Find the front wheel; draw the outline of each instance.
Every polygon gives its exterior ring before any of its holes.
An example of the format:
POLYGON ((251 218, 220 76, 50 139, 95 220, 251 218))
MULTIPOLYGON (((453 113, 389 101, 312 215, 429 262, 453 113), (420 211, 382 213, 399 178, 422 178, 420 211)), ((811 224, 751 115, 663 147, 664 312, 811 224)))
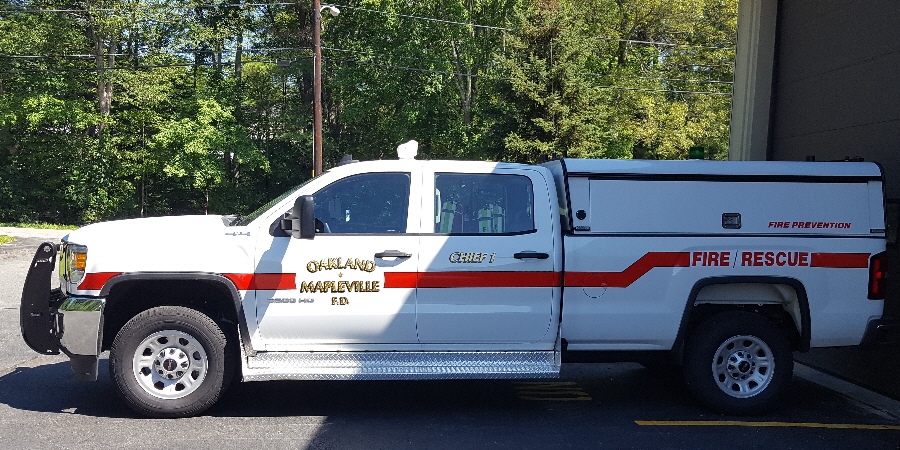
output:
POLYGON ((163 306, 144 311, 131 319, 117 334, 110 350, 110 373, 120 396, 133 410, 146 416, 162 418, 186 417, 201 413, 215 403, 230 381, 233 363, 226 352, 226 338, 219 326, 207 316, 195 310, 183 307, 163 306))
POLYGON ((693 394, 709 407, 721 413, 742 415, 760 413, 774 406, 787 387, 792 377, 793 363, 791 348, 786 333, 772 322, 757 314, 734 311, 715 315, 699 324, 689 337, 685 345, 684 366, 685 381, 693 394))

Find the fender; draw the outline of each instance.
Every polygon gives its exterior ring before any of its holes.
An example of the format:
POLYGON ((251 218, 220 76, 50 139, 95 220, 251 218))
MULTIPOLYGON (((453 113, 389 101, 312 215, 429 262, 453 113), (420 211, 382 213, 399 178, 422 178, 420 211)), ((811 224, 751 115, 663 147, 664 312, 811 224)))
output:
POLYGON ((149 281, 198 281, 218 287, 231 298, 238 321, 240 339, 245 355, 254 357, 256 353, 252 348, 249 338, 249 330, 246 320, 240 294, 232 281, 221 274, 181 272, 177 273, 157 272, 141 272, 139 273, 123 273, 109 279, 100 290, 100 297, 108 297, 112 289, 120 283, 138 281, 144 282, 149 281))
POLYGON ((808 296, 804 286, 798 279, 787 277, 765 276, 724 276, 722 277, 712 277, 699 280, 693 287, 688 297, 676 339, 673 345, 673 349, 676 359, 680 361, 689 321, 699 292, 704 288, 712 285, 723 284, 753 283, 766 284, 778 284, 790 286, 796 292, 800 310, 800 326, 801 324, 799 351, 806 351, 810 350, 811 334, 811 323, 808 296))

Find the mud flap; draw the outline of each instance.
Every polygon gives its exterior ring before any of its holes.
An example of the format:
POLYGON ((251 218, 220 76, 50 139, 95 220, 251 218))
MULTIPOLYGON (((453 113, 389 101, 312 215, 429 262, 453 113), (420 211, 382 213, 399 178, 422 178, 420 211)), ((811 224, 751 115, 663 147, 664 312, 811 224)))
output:
POLYGON ((20 325, 23 338, 27 345, 35 351, 42 354, 53 355, 60 353, 59 342, 55 323, 56 315, 54 310, 56 305, 62 297, 58 289, 51 289, 51 277, 55 264, 57 252, 57 245, 46 242, 39 246, 25 280, 20 307, 20 325))
POLYGON ((98 357, 91 355, 70 355, 71 368, 72 368, 76 381, 96 381, 98 377, 98 357))

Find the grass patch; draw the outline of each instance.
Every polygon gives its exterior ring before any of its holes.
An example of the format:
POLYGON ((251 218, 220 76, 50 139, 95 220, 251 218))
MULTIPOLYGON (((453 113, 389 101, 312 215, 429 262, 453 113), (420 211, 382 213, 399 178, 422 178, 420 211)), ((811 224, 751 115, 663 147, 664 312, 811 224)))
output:
POLYGON ((15 239, 9 236, 4 235, 0 235, 0 245, 10 242, 14 241, 15 239))
POLYGON ((71 225, 48 224, 44 223, 0 223, 0 226, 5 227, 25 228, 46 229, 55 229, 70 230, 74 230, 79 228, 79 226, 71 225))

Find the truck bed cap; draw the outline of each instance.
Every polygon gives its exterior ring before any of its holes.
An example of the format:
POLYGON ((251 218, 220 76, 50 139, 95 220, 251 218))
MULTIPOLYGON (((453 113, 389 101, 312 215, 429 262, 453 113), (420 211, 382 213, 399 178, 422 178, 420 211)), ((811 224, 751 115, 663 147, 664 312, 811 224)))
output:
POLYGON ((788 161, 719 161, 697 160, 613 160, 591 159, 564 159, 566 170, 570 176, 601 174, 692 175, 766 175, 789 176, 826 177, 832 176, 851 177, 882 178, 882 171, 878 164, 870 162, 810 162, 788 161))

